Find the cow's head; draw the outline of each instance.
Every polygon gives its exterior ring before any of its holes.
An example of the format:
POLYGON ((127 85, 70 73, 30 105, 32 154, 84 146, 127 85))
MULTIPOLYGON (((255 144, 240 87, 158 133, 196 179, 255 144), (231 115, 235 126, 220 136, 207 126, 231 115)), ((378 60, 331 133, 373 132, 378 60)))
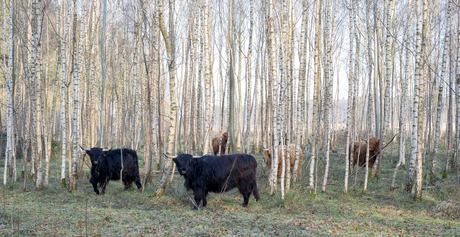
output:
POLYGON ((173 160, 176 165, 177 169, 180 174, 184 176, 187 174, 187 170, 190 166, 193 160, 192 155, 186 154, 181 154, 174 158, 173 159, 173 160))
POLYGON ((265 164, 268 169, 270 169, 271 166, 271 162, 272 158, 271 157, 271 153, 270 149, 262 149, 263 153, 263 157, 265 164))
POLYGON ((192 167, 192 163, 194 160, 194 158, 199 158, 202 156, 193 156, 189 154, 182 154, 175 156, 167 156, 165 153, 165 156, 172 159, 176 165, 177 169, 180 174, 184 176, 187 174, 187 170, 191 168, 192 167))
POLYGON ((89 149, 90 148, 85 148, 81 147, 89 156, 90 157, 92 166, 95 167, 99 166, 104 158, 107 151, 110 151, 110 149, 97 148, 93 148, 89 149))

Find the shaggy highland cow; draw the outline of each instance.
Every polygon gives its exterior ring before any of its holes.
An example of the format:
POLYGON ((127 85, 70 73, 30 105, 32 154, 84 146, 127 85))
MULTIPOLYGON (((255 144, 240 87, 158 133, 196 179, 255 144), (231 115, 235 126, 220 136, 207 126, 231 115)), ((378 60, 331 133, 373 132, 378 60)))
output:
POLYGON ((217 192, 215 193, 225 192, 237 187, 239 191, 243 196, 244 200, 241 206, 246 207, 248 204, 249 198, 252 192, 257 202, 260 198, 259 192, 257 188, 256 179, 257 162, 253 156, 245 154, 241 154, 218 156, 205 156, 198 158, 188 154, 182 154, 172 157, 176 165, 178 171, 185 179, 184 185, 187 189, 191 189, 194 193, 195 205, 193 209, 196 210, 202 199, 204 208, 207 204, 206 199, 208 192, 217 192))
MULTIPOLYGON (((122 168, 121 163, 121 150, 119 149, 114 150, 98 148, 85 148, 81 147, 90 157, 92 166, 91 169, 91 175, 90 182, 93 186, 95 192, 99 195, 99 191, 97 187, 98 183, 102 188, 102 194, 104 194, 107 185, 110 180, 120 180, 120 172, 122 168)), ((136 151, 129 149, 122 149, 123 157, 123 163, 122 180, 126 189, 132 186, 132 183, 135 182, 139 190, 142 186, 140 180, 138 163, 138 159, 136 151)))

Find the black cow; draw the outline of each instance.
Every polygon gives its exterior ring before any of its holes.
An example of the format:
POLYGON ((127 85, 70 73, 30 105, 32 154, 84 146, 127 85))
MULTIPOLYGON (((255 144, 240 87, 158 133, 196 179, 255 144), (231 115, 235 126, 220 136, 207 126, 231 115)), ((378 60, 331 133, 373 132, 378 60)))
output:
POLYGON ((242 204, 243 208, 247 206, 251 192, 257 201, 261 198, 260 197, 256 182, 256 176, 257 162, 253 156, 245 154, 241 154, 218 156, 205 156, 198 159, 188 154, 181 154, 175 157, 171 157, 175 163, 178 171, 185 179, 184 186, 188 189, 192 189, 194 193, 194 197, 196 203, 193 209, 196 210, 202 199, 205 208, 207 203, 206 198, 209 191, 218 193, 228 191, 238 186, 239 192, 243 195, 244 201, 242 204))
MULTIPOLYGON (((112 150, 99 148, 92 148, 90 149, 81 147, 90 157, 92 166, 91 169, 91 175, 90 182, 93 186, 95 193, 100 194, 96 184, 99 184, 102 188, 102 194, 104 194, 107 185, 110 180, 120 180, 121 162, 121 150, 119 149, 112 150)), ((136 151, 129 149, 122 149, 123 157, 123 165, 122 180, 126 189, 132 186, 132 183, 135 182, 139 190, 142 187, 140 182, 138 160, 136 151)))

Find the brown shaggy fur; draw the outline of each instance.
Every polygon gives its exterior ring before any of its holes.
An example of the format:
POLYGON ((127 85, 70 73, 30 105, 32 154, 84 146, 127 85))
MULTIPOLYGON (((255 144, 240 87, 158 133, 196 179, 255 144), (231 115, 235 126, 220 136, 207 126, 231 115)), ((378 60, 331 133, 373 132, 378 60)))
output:
MULTIPOLYGON (((212 141, 213 151, 214 155, 218 155, 220 139, 220 136, 217 136, 212 139, 212 141)), ((224 155, 228 139, 228 132, 224 132, 222 135, 221 156, 222 155, 224 155)))
MULTIPOLYGON (((354 144, 353 161, 349 156, 350 162, 350 167, 352 170, 358 161, 358 151, 359 153, 359 166, 361 167, 365 166, 366 160, 366 155, 367 143, 363 141, 359 142, 355 141, 354 144)), ((378 137, 373 137, 369 139, 369 168, 372 168, 374 164, 377 157, 377 155, 374 155, 379 152, 380 148, 379 139, 378 137)), ((351 151, 351 143, 350 145, 350 153, 351 151)))
MULTIPOLYGON (((270 174, 271 170, 271 166, 272 162, 271 151, 268 149, 263 149, 263 152, 265 164, 270 174)), ((290 170, 291 174, 293 173, 295 162, 295 144, 291 144, 289 145, 290 157, 290 170)), ((297 176, 299 177, 300 175, 302 164, 302 151, 298 145, 299 157, 299 164, 297 172, 297 176)), ((282 160, 278 158, 278 172, 277 176, 278 178, 278 182, 280 182, 281 175, 282 169, 282 160)), ((281 156, 281 150, 280 148, 278 152, 280 158, 281 156)), ((286 151, 285 150, 284 155, 285 153, 285 160, 287 156, 286 151)))

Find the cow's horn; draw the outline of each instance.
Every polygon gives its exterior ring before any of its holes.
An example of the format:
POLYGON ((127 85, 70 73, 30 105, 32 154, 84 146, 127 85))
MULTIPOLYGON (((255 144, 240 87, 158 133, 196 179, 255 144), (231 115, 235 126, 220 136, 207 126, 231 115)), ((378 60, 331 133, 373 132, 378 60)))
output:
POLYGON ((164 153, 163 154, 164 156, 171 159, 177 158, 177 154, 176 156, 169 156, 164 153))
POLYGON ((102 149, 103 152, 107 152, 111 150, 109 149, 102 149))
POLYGON ((202 156, 192 156, 192 158, 200 158, 204 156, 202 156))
POLYGON ((85 148, 80 145, 81 149, 86 151, 90 151, 92 149, 86 148, 85 148))

